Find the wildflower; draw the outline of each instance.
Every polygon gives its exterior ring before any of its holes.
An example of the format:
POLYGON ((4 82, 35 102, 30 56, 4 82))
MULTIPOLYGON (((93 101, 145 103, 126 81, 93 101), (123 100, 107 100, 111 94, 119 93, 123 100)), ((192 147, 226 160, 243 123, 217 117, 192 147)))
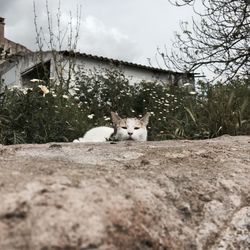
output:
POLYGON ((197 93, 194 91, 190 91, 189 94, 194 95, 197 93))
POLYGON ((45 95, 49 93, 49 91, 47 87, 43 85, 38 85, 38 86, 41 90, 43 93, 43 97, 45 97, 45 95))
POLYGON ((22 88, 21 91, 25 94, 27 94, 28 91, 32 91, 32 88, 22 88))
POLYGON ((190 83, 186 82, 188 83, 183 84, 183 86, 186 86, 184 87, 189 86, 192 84, 190 83))
POLYGON ((110 117, 108 117, 104 116, 104 120, 107 121, 111 120, 110 119, 110 117))
POLYGON ((70 98, 66 95, 61 96, 65 99, 66 99, 70 98))
POLYGON ((14 86, 10 86, 12 87, 8 89, 11 90, 12 92, 12 90, 20 88, 20 86, 16 85, 12 85, 14 86))
POLYGON ((76 91, 73 89, 69 89, 69 93, 72 97, 73 96, 76 94, 76 91))
POLYGON ((87 116, 89 119, 93 119, 94 115, 95 114, 91 114, 87 116))
POLYGON ((38 83, 41 82, 45 82, 43 80, 37 79, 31 79, 30 82, 35 82, 33 83, 38 82, 38 83))

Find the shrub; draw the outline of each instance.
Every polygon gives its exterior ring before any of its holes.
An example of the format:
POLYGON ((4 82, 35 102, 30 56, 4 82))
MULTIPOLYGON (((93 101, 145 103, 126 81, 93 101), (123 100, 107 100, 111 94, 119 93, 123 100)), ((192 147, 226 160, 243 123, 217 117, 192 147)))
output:
POLYGON ((249 80, 241 81, 234 81, 225 85, 221 83, 210 85, 204 82, 198 81, 195 92, 192 86, 167 86, 163 84, 151 82, 143 82, 131 85, 128 80, 121 71, 110 69, 111 70, 88 72, 80 71, 74 85, 69 91, 63 90, 58 91, 51 83, 40 85, 39 81, 34 82, 33 88, 25 89, 14 88, 10 89, 5 88, 0 96, 0 144, 60 142, 68 142, 82 136, 89 129, 95 126, 106 125, 111 125, 110 116, 110 111, 115 111, 123 117, 138 117, 143 115, 147 112, 151 113, 149 125, 149 140, 182 139, 197 139, 212 138, 223 134, 238 135, 250 135, 250 85, 249 80))
POLYGON ((86 123, 83 115, 78 105, 73 102, 68 100, 66 96, 56 96, 52 93, 44 94, 38 86, 35 86, 34 88, 22 90, 18 89, 6 89, 4 93, 5 95, 5 100, 1 107, 0 118, 0 142, 4 144, 31 143, 44 143, 52 141, 60 142, 59 141, 65 142, 73 140, 78 133, 78 130, 84 130, 85 123, 86 123))

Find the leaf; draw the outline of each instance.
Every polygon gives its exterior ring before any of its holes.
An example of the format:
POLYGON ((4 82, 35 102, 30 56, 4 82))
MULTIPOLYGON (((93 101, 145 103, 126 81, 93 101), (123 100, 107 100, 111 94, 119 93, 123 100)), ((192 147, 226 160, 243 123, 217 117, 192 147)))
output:
POLYGON ((185 107, 184 108, 188 113, 195 124, 197 125, 196 120, 194 116, 194 115, 189 108, 185 107))

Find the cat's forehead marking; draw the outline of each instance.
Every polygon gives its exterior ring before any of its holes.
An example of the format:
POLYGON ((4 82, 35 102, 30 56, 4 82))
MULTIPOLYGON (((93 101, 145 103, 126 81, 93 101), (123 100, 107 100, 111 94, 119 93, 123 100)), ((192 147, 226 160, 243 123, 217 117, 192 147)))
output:
POLYGON ((140 120, 136 118, 123 118, 125 119, 121 119, 117 125, 121 127, 138 127, 136 126, 140 127, 143 126, 143 122, 140 120))

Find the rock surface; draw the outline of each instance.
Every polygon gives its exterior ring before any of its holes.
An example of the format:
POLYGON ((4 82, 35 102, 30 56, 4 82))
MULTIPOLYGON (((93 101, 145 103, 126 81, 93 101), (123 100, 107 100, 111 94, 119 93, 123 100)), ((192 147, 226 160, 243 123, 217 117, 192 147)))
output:
POLYGON ((54 143, 39 145, 26 145, 0 146, 0 250, 105 250, 126 249, 130 250, 167 249, 173 250, 178 249, 196 250, 211 249, 250 249, 250 137, 244 136, 234 137, 224 136, 213 140, 193 141, 171 141, 138 143, 132 142, 93 144, 54 143))

